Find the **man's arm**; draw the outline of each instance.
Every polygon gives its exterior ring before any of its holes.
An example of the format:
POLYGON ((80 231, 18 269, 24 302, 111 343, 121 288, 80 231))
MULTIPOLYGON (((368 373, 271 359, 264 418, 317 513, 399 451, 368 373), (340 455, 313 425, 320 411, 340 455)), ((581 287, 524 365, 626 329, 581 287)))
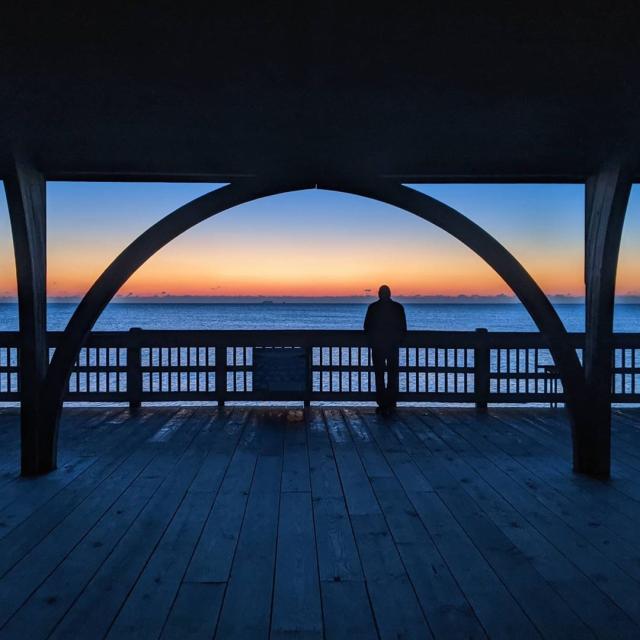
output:
POLYGON ((400 306, 400 310, 401 328, 402 332, 406 334, 407 330, 407 324, 405 311, 403 306, 401 304, 400 306))
POLYGON ((369 332, 371 328, 371 306, 369 306, 367 310, 364 322, 363 328, 365 333, 369 333, 369 332))

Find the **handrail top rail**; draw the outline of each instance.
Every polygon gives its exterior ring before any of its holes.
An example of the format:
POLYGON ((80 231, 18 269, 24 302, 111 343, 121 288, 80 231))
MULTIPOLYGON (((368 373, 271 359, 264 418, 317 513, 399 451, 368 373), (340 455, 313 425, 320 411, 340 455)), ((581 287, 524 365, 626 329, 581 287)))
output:
MULTIPOLYGON (((109 346, 122 348, 135 346, 144 347, 252 347, 256 346, 349 347, 365 348, 369 346, 369 341, 363 330, 270 329, 260 330, 247 329, 157 330, 131 328, 126 331, 95 331, 90 333, 85 343, 85 347, 109 346)), ((472 349, 483 345, 487 347, 546 346, 545 335, 535 332, 446 331, 430 330, 410 330, 398 346, 418 348, 430 347, 472 349)), ((20 332, 0 332, 0 346, 15 347, 20 346, 20 332)), ((64 331, 47 332, 49 346, 56 348, 64 336, 64 331)), ((568 339, 578 348, 585 339, 582 334, 570 334, 568 339)), ((640 343, 640 333, 630 341, 640 343)))
MULTIPOLYGON (((270 346, 367 347, 368 343, 366 333, 356 329, 154 329, 131 328, 123 331, 92 331, 84 346, 110 346, 123 348, 128 346, 163 347, 270 346)), ((401 347, 472 348, 482 346, 494 349, 547 347, 546 335, 539 332, 523 332, 489 331, 480 329, 473 331, 424 330, 409 330, 401 343, 401 347)), ((640 333, 630 332, 613 333, 612 348, 640 348, 640 333)), ((0 347, 20 347, 20 331, 0 331, 0 347)), ((576 348, 583 348, 585 334, 580 332, 567 333, 569 343, 576 348)), ((47 336, 51 347, 57 347, 64 335, 63 331, 48 331, 47 336)))
MULTIPOLYGON (((146 329, 134 327, 126 330, 100 330, 92 331, 91 335, 103 336, 128 334, 133 331, 148 335, 213 334, 230 335, 234 334, 247 335, 259 334, 270 335, 276 334, 299 335, 323 334, 352 335, 358 335, 363 333, 363 329, 146 329)), ((419 330, 411 329, 407 331, 407 335, 435 335, 439 336, 450 335, 454 336, 477 335, 478 330, 419 330)), ((535 337, 544 337, 543 333, 535 331, 496 331, 486 330, 487 334, 493 336, 519 336, 528 338, 535 337)), ((640 332, 614 332, 614 339, 618 336, 636 338, 640 338, 640 332)), ((11 337, 20 335, 20 331, 0 331, 0 337, 11 337)), ((49 330, 47 335, 57 337, 63 335, 64 331, 60 330, 49 330)), ((584 337, 584 332, 566 332, 569 337, 584 337)))

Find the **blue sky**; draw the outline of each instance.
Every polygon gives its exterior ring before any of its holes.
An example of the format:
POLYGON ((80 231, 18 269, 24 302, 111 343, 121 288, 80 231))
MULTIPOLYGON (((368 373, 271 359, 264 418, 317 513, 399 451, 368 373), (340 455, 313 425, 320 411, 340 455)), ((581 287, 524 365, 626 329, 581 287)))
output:
MULTIPOLYGON (((260 294, 273 295, 358 295, 383 279, 391 281, 396 291, 403 294, 510 293, 503 282, 473 254, 443 232, 405 212, 355 196, 312 190, 273 197, 237 207, 198 226, 166 247, 135 275, 121 293, 140 295, 169 294, 224 295, 260 294)), ((145 228, 185 202, 217 186, 199 184, 87 183, 48 183, 48 206, 49 290, 51 295, 80 295, 116 254, 145 228)), ((549 294, 583 293, 583 186, 575 185, 446 185, 415 186, 461 211, 493 234, 526 266, 549 294)), ((619 274, 618 294, 640 293, 640 196, 634 187, 625 226, 619 274)), ((5 198, 0 198, 0 295, 10 295, 16 288, 5 198)))

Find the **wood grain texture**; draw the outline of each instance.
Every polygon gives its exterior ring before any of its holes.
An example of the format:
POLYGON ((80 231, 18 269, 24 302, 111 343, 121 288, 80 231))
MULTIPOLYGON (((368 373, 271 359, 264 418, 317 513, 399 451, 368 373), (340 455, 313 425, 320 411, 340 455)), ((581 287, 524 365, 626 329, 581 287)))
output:
MULTIPOLYGON (((488 409, 433 408, 405 409, 385 418, 367 408, 312 408, 307 411, 283 408, 142 408, 132 415, 119 409, 68 409, 62 419, 60 453, 66 465, 52 474, 9 482, 10 501, 1 509, 7 530, 0 541, 0 637, 37 639, 297 637, 302 638, 626 638, 640 635, 640 546, 636 534, 640 521, 640 414, 636 408, 614 411, 613 479, 606 483, 570 473, 565 462, 571 451, 571 431, 565 413, 554 409, 488 409)), ((6 445, 19 439, 19 420, 15 410, 0 411, 0 437, 6 445)), ((9 447, 0 449, 0 463, 18 469, 9 447)))

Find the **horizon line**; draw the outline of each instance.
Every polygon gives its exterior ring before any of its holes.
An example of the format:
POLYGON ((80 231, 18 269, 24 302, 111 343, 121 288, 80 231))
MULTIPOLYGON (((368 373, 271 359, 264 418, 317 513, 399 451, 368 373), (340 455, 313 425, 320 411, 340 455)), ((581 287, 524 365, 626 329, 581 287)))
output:
MULTIPOLYGON (((271 303, 275 304, 298 303, 324 304, 336 303, 351 304, 358 303, 365 304, 376 300, 378 296, 370 295, 314 296, 252 295, 218 295, 220 296, 155 294, 150 296, 134 295, 122 295, 114 297, 109 303, 121 304, 125 303, 138 304, 142 303, 223 304, 242 304, 271 303)), ((515 295, 501 294, 492 295, 474 294, 463 294, 449 295, 443 294, 427 295, 417 294, 415 295, 398 295, 393 298, 404 303, 435 304, 493 303, 498 304, 522 304, 515 295)), ((554 303, 585 304, 585 295, 566 294, 548 294, 548 298, 554 303)), ((49 296, 46 303, 79 303, 83 296, 71 295, 69 296, 49 296)), ((640 303, 640 294, 628 293, 616 295, 615 301, 621 303, 640 303)), ((17 304, 17 295, 0 296, 0 304, 17 304)))

